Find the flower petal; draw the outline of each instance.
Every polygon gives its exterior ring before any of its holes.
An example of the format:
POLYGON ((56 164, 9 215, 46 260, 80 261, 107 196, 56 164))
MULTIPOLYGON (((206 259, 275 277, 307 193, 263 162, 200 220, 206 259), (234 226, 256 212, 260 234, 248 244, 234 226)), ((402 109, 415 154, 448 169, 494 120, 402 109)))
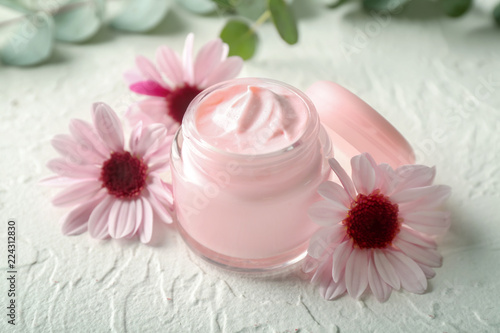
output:
POLYGON ((346 209, 349 208, 350 204, 349 196, 342 186, 336 183, 329 181, 325 181, 319 185, 317 192, 324 198, 328 200, 338 202, 344 205, 346 209))
POLYGON ((143 213, 141 226, 139 230, 140 238, 141 242, 146 243, 150 242, 152 236, 153 220, 153 212, 152 208, 150 204, 145 198, 141 198, 143 209, 143 213))
POLYGON ((400 252, 396 251, 387 251, 386 255, 389 260, 395 269, 400 279, 402 288, 413 293, 421 294, 424 293, 427 288, 427 280, 422 270, 415 261, 404 254, 400 252))
POLYGON ((354 185, 351 179, 347 174, 345 170, 341 167, 337 160, 333 158, 332 158, 328 160, 329 164, 339 179, 347 193, 352 201, 356 199, 357 195, 355 190, 354 185))
POLYGON ((163 98, 170 94, 171 91, 165 88, 159 84, 155 81, 149 80, 141 81, 134 83, 129 86, 129 89, 134 92, 140 94, 150 96, 162 97, 163 98))
POLYGON ((89 218, 88 226, 89 234, 94 238, 100 239, 104 239, 109 236, 108 229, 108 219, 110 212, 111 206, 116 199, 112 196, 107 195, 96 207, 92 212, 89 218))
POLYGON ((399 290, 401 286, 401 283, 398 275, 395 269, 382 250, 373 250, 374 258, 373 262, 376 268, 378 273, 385 283, 386 283, 394 289, 399 290))
POLYGON ((163 88, 168 88, 168 87, 163 80, 160 73, 158 71, 155 66, 150 60, 145 57, 141 56, 137 56, 136 59, 136 65, 139 70, 144 77, 149 81, 154 81, 159 85, 165 87, 163 88))
POLYGON ((144 126, 159 123, 164 124, 173 134, 179 126, 175 120, 167 115, 168 106, 166 100, 163 98, 155 97, 151 97, 138 102, 132 105, 127 111, 126 116, 134 128, 138 122, 142 122, 144 126))
POLYGON ((241 70, 243 65, 243 60, 239 57, 233 56, 228 58, 223 62, 216 67, 202 83, 201 87, 205 88, 210 86, 216 83, 220 82, 236 77, 241 70))
POLYGON ((435 177, 436 171, 435 167, 429 167, 422 165, 403 165, 395 170, 398 180, 398 185, 395 191, 399 191, 412 188, 423 187, 432 185, 432 183, 435 177))
POLYGON ((368 266, 368 280, 369 286, 372 292, 376 298, 379 302, 384 302, 390 297, 392 289, 379 275, 375 267, 375 263, 370 259, 368 266))
POLYGON ((156 61, 161 72, 162 71, 171 82, 173 86, 177 86, 183 84, 183 74, 181 61, 177 53, 171 49, 165 46, 158 47, 156 54, 156 61))
POLYGON ((70 131, 75 139, 75 141, 81 145, 82 149, 79 154, 83 154, 83 148, 88 147, 88 153, 95 153, 98 157, 95 159, 99 160, 99 159, 103 160, 109 158, 109 151, 96 132, 92 125, 85 121, 78 119, 71 119, 69 126, 70 131))
POLYGON ((368 285, 368 278, 367 274, 368 266, 368 251, 359 249, 354 249, 350 255, 348 260, 346 264, 345 275, 345 280, 348 293, 353 297, 357 299, 362 295, 368 285))
POLYGON ((194 65, 194 84, 199 86, 202 82, 215 67, 222 61, 223 47, 222 48, 223 43, 220 38, 218 38, 209 42, 202 47, 198 53, 194 65))
POLYGON ((96 128, 99 135, 104 142, 110 149, 111 151, 118 152, 122 152, 124 145, 124 138, 123 131, 121 123, 116 114, 107 104, 103 103, 93 103, 93 111, 92 113, 94 125, 96 128))
POLYGON ((77 183, 73 185, 69 186, 61 191, 52 199, 52 203, 56 206, 68 206, 73 205, 77 203, 86 201, 90 199, 98 193, 102 189, 100 181, 94 179, 92 180, 85 180, 77 183))
POLYGON ((182 64, 184 69, 184 75, 183 77, 185 82, 190 85, 194 85, 194 80, 193 57, 193 52, 194 34, 190 32, 186 38, 184 47, 183 52, 182 60, 183 60, 182 64))
POLYGON ((87 225, 90 215, 95 208, 104 197, 104 194, 92 200, 84 203, 72 210, 61 219, 62 223, 62 233, 68 236, 73 235, 77 235, 87 231, 88 226, 87 225))
POLYGON ((434 235, 441 235, 445 233, 449 229, 451 223, 450 216, 450 212, 440 211, 419 211, 407 213, 403 212, 401 215, 404 220, 404 224, 405 224, 418 231, 429 234, 434 235))
POLYGON ((392 202, 399 204, 411 203, 408 208, 411 209, 410 207, 429 208, 434 208, 442 205, 451 194, 451 187, 444 185, 433 185, 435 186, 430 186, 415 188, 406 189, 399 192, 395 192, 390 198, 392 202))
POLYGON ((320 286, 319 290, 321 295, 327 300, 332 300, 337 298, 342 295, 346 292, 346 286, 343 276, 342 279, 338 282, 336 282, 332 280, 330 280, 329 284, 320 285, 320 286))
POLYGON ((76 142, 72 137, 68 135, 61 134, 59 135, 55 135, 51 142, 52 145, 68 162, 76 164, 96 164, 102 162, 102 158, 92 153, 88 148, 90 147, 84 147, 76 142))
POLYGON ((332 277, 331 276, 332 261, 330 256, 326 256, 325 260, 321 261, 315 273, 311 279, 311 283, 315 283, 319 282, 320 285, 328 285, 332 277))
POLYGON ((428 248, 436 249, 437 245, 435 241, 429 237, 416 231, 415 231, 404 226, 402 226, 399 233, 398 233, 397 237, 404 240, 405 241, 417 245, 428 248))
POLYGON ((151 191, 148 191, 148 194, 144 195, 149 202, 155 213, 162 222, 169 224, 173 222, 172 215, 171 217, 171 212, 168 211, 166 207, 161 204, 156 197, 151 191))
POLYGON ((58 158, 51 160, 47 163, 47 167, 52 171, 57 174, 61 176, 73 178, 86 179, 98 179, 100 175, 101 169, 94 165, 82 165, 76 164, 69 162, 65 159, 61 158, 58 158))
POLYGON ((433 278, 436 274, 436 272, 430 267, 423 264, 417 262, 418 265, 422 270, 427 279, 429 279, 433 278))
POLYGON ((327 200, 323 200, 314 203, 309 207, 308 212, 309 217, 316 223, 320 225, 326 226, 330 226, 338 223, 347 217, 348 211, 346 207, 339 203, 327 200))
POLYGON ((329 249, 338 243, 342 240, 345 235, 345 228, 340 225, 334 225, 334 226, 322 228, 315 232, 312 236, 309 243, 308 252, 309 255, 314 258, 318 258, 322 257, 325 252, 329 250, 332 252, 334 251, 329 249))
POLYGON ((442 258, 440 254, 435 250, 421 247, 417 245, 407 242, 400 238, 397 238, 394 243, 403 253, 417 262, 426 265, 430 267, 440 267, 442 264, 442 258))
POLYGON ((341 278, 345 271, 346 265, 349 258, 353 250, 352 242, 348 240, 340 244, 334 251, 332 258, 332 263, 333 263, 331 275, 332 275, 334 281, 338 282, 341 278))
POLYGON ((352 179, 358 193, 361 193, 367 195, 371 193, 375 188, 376 179, 376 175, 375 170, 367 157, 366 153, 352 157, 351 161, 352 171, 352 179))
POLYGON ((317 259, 310 256, 308 256, 304 259, 304 263, 302 269, 305 273, 309 273, 318 268, 319 262, 317 259))

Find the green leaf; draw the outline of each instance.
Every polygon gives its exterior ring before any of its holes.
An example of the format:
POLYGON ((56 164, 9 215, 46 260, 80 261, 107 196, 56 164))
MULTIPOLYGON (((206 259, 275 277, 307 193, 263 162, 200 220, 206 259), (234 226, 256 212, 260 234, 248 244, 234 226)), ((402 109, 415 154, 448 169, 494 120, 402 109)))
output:
POLYGON ((254 21, 258 19, 267 9, 267 5, 266 1, 246 0, 240 0, 236 5, 235 10, 237 14, 247 18, 254 21))
POLYGON ((210 0, 177 0, 178 3, 188 10, 194 13, 199 14, 208 14, 213 12, 217 9, 217 5, 214 1, 210 0))
POLYGON ((234 5, 232 0, 211 0, 215 3, 220 7, 218 8, 225 9, 229 10, 234 9, 234 5))
POLYGON ((395 11, 399 9, 405 5, 412 0, 363 0, 363 7, 368 11, 382 11, 386 10, 391 11, 395 11))
POLYGON ((122 12, 112 19, 110 25, 115 28, 120 30, 132 32, 145 32, 154 28, 162 21, 170 7, 171 2, 168 0, 128 0, 122 12))
POLYGON ((328 7, 329 8, 333 9, 339 7, 349 1, 350 0, 338 0, 334 1, 335 2, 329 4, 328 7))
POLYGON ((10 8, 17 11, 25 13, 29 13, 30 11, 30 10, 22 5, 19 1, 15 0, 0 0, 0 5, 10 8))
POLYGON ((497 24, 500 25, 500 3, 497 5, 496 5, 493 11, 493 16, 497 24))
POLYGON ((0 49, 0 58, 4 63, 17 66, 29 66, 38 64, 49 58, 52 52, 54 35, 54 23, 52 17, 42 12, 35 14, 29 15, 19 22, 13 28, 13 32, 7 39, 6 43, 0 49))
POLYGON ((54 15, 55 29, 55 35, 58 40, 69 42, 82 42, 94 36, 100 28, 104 17, 104 2, 101 0, 97 0, 86 2, 81 2, 81 0, 72 0, 69 4, 58 13, 54 15))
POLYGON ((450 17, 459 17, 466 13, 471 6, 472 2, 472 0, 442 0, 442 6, 446 14, 450 17))
POLYGON ((293 44, 297 43, 298 39, 298 32, 296 23, 295 18, 291 9, 284 0, 268 0, 268 7, 270 11, 273 22, 283 40, 289 44, 293 44))
POLYGON ((228 44, 229 48, 229 56, 235 55, 239 56, 245 60, 250 59, 254 54, 256 50, 258 42, 258 38, 255 33, 247 23, 239 20, 229 20, 226 24, 220 34, 221 39, 228 44))

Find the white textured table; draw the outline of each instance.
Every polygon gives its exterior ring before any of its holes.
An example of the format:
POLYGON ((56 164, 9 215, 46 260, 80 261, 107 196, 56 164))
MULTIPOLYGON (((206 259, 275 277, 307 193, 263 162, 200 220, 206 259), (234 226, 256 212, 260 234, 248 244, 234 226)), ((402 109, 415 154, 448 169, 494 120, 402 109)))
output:
POLYGON ((476 8, 460 20, 418 15, 416 11, 383 20, 367 15, 352 3, 334 11, 317 9, 301 11, 300 44, 290 47, 281 42, 270 24, 260 28, 261 43, 257 57, 246 63, 241 76, 262 76, 281 80, 303 89, 319 79, 336 81, 358 94, 394 124, 414 146, 421 163, 438 166, 436 183, 450 184, 454 191, 447 207, 453 212, 453 226, 439 244, 445 261, 423 296, 395 291, 386 303, 379 304, 372 295, 356 301, 347 296, 332 302, 323 301, 314 286, 306 282, 298 269, 271 277, 244 276, 220 270, 194 257, 172 227, 157 226, 158 235, 151 246, 125 241, 96 241, 85 234, 75 237, 62 237, 58 220, 67 211, 49 205, 52 190, 36 185, 39 179, 51 173, 43 165, 56 154, 48 142, 55 134, 68 132, 67 125, 70 118, 90 119, 89 108, 93 101, 106 101, 122 115, 128 104, 136 99, 122 81, 121 73, 132 65, 136 54, 152 56, 157 46, 164 43, 181 51, 186 32, 195 31, 197 47, 216 36, 224 22, 216 17, 196 17, 176 7, 169 15, 166 23, 149 35, 125 35, 106 29, 85 45, 57 44, 55 57, 45 66, 24 69, 0 67, 0 166, 1 174, 0 197, 0 270, 0 332, 13 330, 7 323, 6 224, 8 218, 17 218, 18 231, 17 330, 27 332, 462 332, 500 332, 500 134, 500 30, 494 27, 490 15, 476 8))

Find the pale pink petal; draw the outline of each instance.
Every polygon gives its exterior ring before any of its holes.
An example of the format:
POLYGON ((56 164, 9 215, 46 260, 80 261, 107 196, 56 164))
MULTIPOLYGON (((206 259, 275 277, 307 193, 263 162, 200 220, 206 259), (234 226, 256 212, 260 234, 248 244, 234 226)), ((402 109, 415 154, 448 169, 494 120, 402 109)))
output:
POLYGON ((324 198, 328 200, 338 202, 344 205, 346 209, 350 207, 350 199, 343 187, 336 183, 329 181, 325 181, 319 185, 317 192, 324 198))
POLYGON ((334 226, 322 228, 315 232, 311 238, 309 243, 308 252, 309 255, 314 258, 319 258, 328 250, 333 246, 342 241, 345 236, 345 228, 341 225, 334 225, 334 226))
POLYGON ((210 86, 216 83, 220 82, 236 77, 241 70, 243 64, 243 60, 239 57, 233 56, 228 58, 223 62, 216 67, 202 83, 201 87, 205 88, 210 86))
POLYGON ((355 156, 351 159, 352 173, 352 180, 356 188, 358 193, 367 195, 371 193, 375 188, 376 180, 376 175, 375 170, 369 160, 366 156, 368 154, 363 154, 355 156))
POLYGON ((109 148, 111 151, 118 152, 122 152, 124 145, 124 138, 122 126, 120 121, 116 114, 107 104, 103 103, 94 103, 92 113, 94 125, 96 128, 99 135, 103 141, 109 148))
POLYGON ((168 106, 165 98, 151 97, 138 102, 132 105, 126 113, 127 118, 134 128, 138 122, 142 122, 144 126, 145 126, 157 123, 163 123, 173 134, 180 125, 172 118, 168 116, 168 106))
POLYGON ((347 217, 347 208, 340 203, 336 203, 332 201, 327 200, 323 200, 318 202, 313 203, 309 208, 308 213, 309 217, 316 223, 320 225, 326 226, 330 226, 337 223, 341 221, 347 217))
POLYGON ((156 61, 159 68, 171 82, 173 86, 177 86, 184 83, 183 78, 182 64, 180 59, 177 53, 171 49, 165 46, 161 46, 156 53, 156 61))
POLYGON ((144 80, 145 78, 139 70, 135 68, 134 68, 126 71, 123 75, 123 76, 125 80, 129 85, 134 83, 140 81, 144 80))
POLYGON ((405 165, 400 167, 395 170, 397 177, 399 183, 395 191, 399 191, 412 188, 430 186, 434 179, 436 172, 435 167, 429 167, 422 165, 405 165))
POLYGON ((119 220, 119 216, 121 209, 122 205, 125 201, 118 199, 113 202, 109 211, 108 224, 107 222, 108 231, 109 235, 113 238, 119 238, 116 235, 117 223, 118 225, 121 221, 119 220))
POLYGON ((139 199, 135 200, 136 208, 135 212, 134 229, 130 236, 136 235, 138 231, 141 225, 141 224, 143 217, 143 210, 144 212, 143 206, 143 202, 141 198, 137 198, 139 199))
POLYGON ((104 194, 92 200, 84 203, 72 210, 61 219, 62 223, 62 233, 69 236, 72 235, 77 235, 87 231, 88 226, 87 225, 90 216, 93 210, 100 202, 104 198, 104 194))
POLYGON ((194 65, 194 84, 199 86, 202 82, 207 76, 221 61, 223 50, 222 41, 218 38, 209 42, 202 47, 198 53, 194 65))
POLYGON ((115 221, 112 220, 112 214, 110 214, 108 225, 108 231, 111 237, 116 238, 122 238, 127 236, 131 234, 134 229, 136 217, 135 200, 122 200, 121 205, 117 216, 115 216, 115 221))
POLYGON ((158 71, 153 63, 145 57, 141 56, 137 56, 139 57, 136 57, 136 65, 139 70, 144 77, 148 80, 154 81, 156 82, 161 86, 165 88, 169 88, 163 80, 160 73, 158 71))
POLYGON ((146 199, 142 198, 141 198, 143 209, 143 213, 141 226, 139 230, 140 238, 141 242, 146 243, 148 243, 151 239, 152 235, 153 221, 153 212, 152 208, 150 204, 146 199))
POLYGON ((133 148, 131 145, 131 149, 134 154, 142 158, 143 157, 147 158, 146 154, 147 155, 152 153, 158 149, 160 144, 164 141, 167 135, 167 128, 162 124, 154 124, 146 126, 143 130, 141 134, 135 142, 133 148))
POLYGON ((54 187, 65 187, 80 183, 83 179, 65 177, 57 176, 50 176, 42 179, 39 182, 40 185, 54 187))
POLYGON ((348 293, 354 298, 358 299, 366 289, 368 285, 368 278, 367 274, 368 266, 368 251, 360 249, 354 249, 351 254, 346 264, 345 273, 345 280, 348 293))
POLYGON ((194 34, 190 33, 186 38, 184 47, 182 61, 183 59, 184 77, 184 82, 192 86, 194 85, 194 79, 193 56, 193 52, 194 34))
POLYGON ((331 258, 332 257, 328 256, 324 259, 326 260, 321 261, 316 271, 311 279, 312 284, 313 283, 317 283, 317 282, 321 285, 328 285, 332 278, 331 276, 332 264, 331 258))
POLYGON ((173 211, 173 196, 172 185, 165 183, 158 177, 152 177, 152 183, 148 187, 149 190, 165 208, 169 211, 173 211))
POLYGON ((117 198, 108 195, 100 202, 90 215, 88 225, 89 234, 94 238, 100 239, 104 239, 109 236, 108 229, 108 219, 110 212, 111 206, 117 198))
POLYGON ((68 162, 76 164, 96 164, 102 162, 102 158, 97 155, 76 142, 72 137, 68 135, 61 134, 55 136, 51 141, 52 146, 65 158, 68 162))
MULTIPOLYGON (((70 131, 75 139, 75 141, 82 146, 82 151, 86 146, 90 153, 94 153, 98 155, 100 159, 104 160, 109 157, 109 151, 106 146, 102 141, 92 125, 85 121, 78 119, 71 119, 69 126, 70 131)), ((84 154, 83 150, 80 154, 84 154)))
POLYGON ((329 164, 339 179, 345 190, 350 197, 350 198, 353 202, 356 199, 357 195, 355 190, 354 185, 351 179, 340 165, 336 159, 332 158, 328 160, 329 164))
POLYGON ((95 179, 93 180, 84 180, 80 182, 70 186, 61 191, 53 197, 52 202, 55 206, 68 206, 72 205, 89 200, 95 195, 102 189, 100 181, 95 179))
POLYGON ((397 237, 411 243, 424 247, 435 249, 437 246, 436 242, 432 239, 414 230, 408 228, 404 226, 402 226, 399 233, 398 233, 397 237))
POLYGON ((51 160, 47 163, 47 167, 52 171, 60 176, 83 179, 98 179, 100 175, 101 171, 100 167, 93 165, 82 165, 76 164, 69 162, 65 159, 61 158, 58 158, 51 160))
POLYGON ((413 293, 421 294, 424 293, 427 288, 427 280, 422 270, 415 261, 404 254, 400 252, 394 251, 387 251, 386 255, 389 260, 395 269, 400 279, 402 288, 413 293))
POLYGON ((440 267, 442 264, 442 258, 440 254, 436 250, 425 248, 419 246, 405 241, 400 238, 398 238, 394 241, 394 245, 398 247, 403 253, 417 262, 426 265, 430 267, 440 267))
POLYGON ((429 279, 433 278, 436 274, 436 272, 430 267, 417 262, 418 265, 422 270, 427 279, 429 279))
POLYGON ((408 189, 397 192, 390 196, 391 201, 395 203, 400 204, 411 203, 408 209, 415 207, 419 207, 434 208, 439 206, 443 204, 446 199, 450 196, 451 192, 451 187, 444 185, 433 185, 435 186, 430 186, 415 188, 408 189))
POLYGON ((228 44, 224 43, 222 44, 222 48, 221 59, 219 60, 224 61, 228 56, 229 52, 229 48, 228 44))
POLYGON ((346 285, 344 280, 344 276, 343 275, 341 279, 338 283, 332 280, 331 279, 329 284, 322 288, 320 285, 320 294, 327 300, 333 300, 343 295, 346 291, 347 290, 346 285))
POLYGON ((386 283, 384 281, 379 275, 374 264, 373 260, 369 260, 368 269, 368 280, 369 286, 372 292, 376 298, 379 302, 384 302, 388 299, 391 294, 392 288, 386 283))
POLYGON ((148 191, 145 195, 146 200, 149 201, 149 202, 155 213, 162 222, 169 224, 173 222, 173 220, 171 214, 165 206, 160 203, 154 194, 150 191, 148 191))
POLYGON ((433 235, 441 235, 445 233, 449 228, 451 223, 450 216, 450 212, 440 211, 418 211, 409 213, 403 212, 401 213, 401 217, 404 219, 404 223, 414 229, 421 232, 433 235))
POLYGON ((331 274, 334 281, 336 282, 340 281, 341 277, 345 271, 346 265, 349 258, 353 250, 352 242, 348 240, 349 241, 345 241, 338 246, 332 256, 333 265, 331 274))
POLYGON ((395 172, 390 165, 386 164, 387 163, 383 163, 378 166, 379 183, 377 187, 380 191, 386 195, 391 195, 396 187, 398 182, 397 176, 395 172))
POLYGON ((394 289, 399 290, 401 286, 401 283, 398 275, 395 269, 382 250, 373 250, 373 262, 376 268, 378 273, 385 283, 386 283, 394 289))
POLYGON ((320 262, 317 259, 310 256, 307 256, 304 260, 303 268, 302 269, 305 273, 309 273, 315 270, 318 266, 320 262))

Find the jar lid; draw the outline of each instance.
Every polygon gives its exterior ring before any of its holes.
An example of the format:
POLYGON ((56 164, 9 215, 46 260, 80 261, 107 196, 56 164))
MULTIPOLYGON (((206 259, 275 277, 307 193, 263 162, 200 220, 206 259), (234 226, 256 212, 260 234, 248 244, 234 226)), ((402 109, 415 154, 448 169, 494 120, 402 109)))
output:
POLYGON ((404 137, 382 116, 369 105, 357 96, 345 88, 335 83, 327 81, 318 81, 307 89, 306 93, 315 105, 321 120, 332 140, 333 144, 335 157, 339 158, 339 150, 341 154, 340 158, 345 160, 340 164, 345 164, 353 156, 365 152, 370 153, 377 163, 386 163, 394 168, 406 164, 412 164, 416 161, 413 149, 404 137))

